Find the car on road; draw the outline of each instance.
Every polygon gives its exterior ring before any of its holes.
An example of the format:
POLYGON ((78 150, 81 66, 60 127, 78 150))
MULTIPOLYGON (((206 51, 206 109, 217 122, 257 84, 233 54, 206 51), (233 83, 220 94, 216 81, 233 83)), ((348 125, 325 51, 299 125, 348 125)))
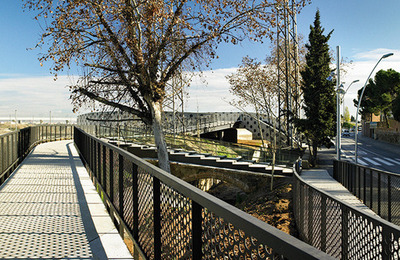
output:
POLYGON ((344 129, 342 135, 343 136, 350 136, 350 133, 348 129, 344 129))

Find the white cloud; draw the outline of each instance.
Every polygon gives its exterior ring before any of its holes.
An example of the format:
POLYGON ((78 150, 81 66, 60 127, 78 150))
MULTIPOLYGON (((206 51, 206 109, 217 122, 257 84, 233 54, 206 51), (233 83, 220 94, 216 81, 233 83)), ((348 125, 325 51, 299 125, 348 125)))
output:
MULTIPOLYGON (((206 86, 198 76, 193 80, 191 85, 188 90, 190 96, 185 106, 187 111, 197 111, 197 105, 199 110, 203 112, 236 111, 236 109, 227 103, 234 97, 229 91, 230 86, 225 76, 236 72, 237 68, 228 68, 202 72, 204 73, 203 79, 207 82, 206 86)), ((371 77, 373 78, 376 72, 382 69, 386 70, 390 68, 400 72, 400 50, 390 49, 378 49, 367 52, 361 52, 354 55, 352 64, 347 65, 347 72, 341 79, 346 89, 352 81, 357 79, 360 81, 353 84, 345 96, 344 101, 344 105, 348 107, 351 115, 356 115, 356 108, 353 104, 353 99, 357 99, 357 91, 364 86, 368 76, 382 55, 389 53, 394 53, 394 55, 382 60, 377 67, 371 77)))
POLYGON ((189 99, 185 105, 185 110, 193 112, 199 111, 202 112, 223 112, 236 111, 238 110, 228 103, 233 99, 233 95, 229 91, 230 86, 226 76, 233 73, 238 69, 234 68, 227 68, 225 69, 221 69, 206 71, 203 72, 201 76, 196 76, 192 78, 191 86, 188 89, 189 95, 189 99))
POLYGON ((72 106, 69 97, 70 94, 66 86, 72 82, 68 76, 60 76, 57 81, 54 81, 53 77, 20 77, 0 79, 0 117, 7 117, 10 115, 14 115, 16 109, 18 117, 47 117, 51 110, 54 117, 72 117, 76 116, 72 112, 72 106))
MULTIPOLYGON (((53 77, 28 77, 14 76, 16 77, 0 78, 0 117, 7 118, 14 115, 14 111, 17 110, 18 117, 48 117, 51 110, 54 117, 76 117, 72 112, 72 107, 69 97, 70 94, 66 86, 72 83, 73 79, 67 76, 60 76, 57 81, 53 81, 53 77)), ((213 112, 236 111, 238 110, 228 103, 235 97, 228 91, 230 87, 226 76, 235 72, 238 68, 227 68, 207 71, 204 71, 202 77, 197 76, 192 79, 191 85, 188 89, 189 97, 185 104, 185 110, 194 112, 198 110, 202 112, 213 112)), ((352 57, 355 61, 347 69, 347 73, 341 77, 341 81, 344 82, 345 88, 354 80, 358 79, 359 81, 351 86, 344 98, 345 106, 349 107, 350 113, 355 116, 356 109, 353 104, 353 99, 357 98, 357 92, 364 84, 369 74, 381 56, 392 51, 395 55, 381 61, 374 73, 382 69, 387 69, 392 68, 397 71, 400 71, 400 50, 386 49, 378 49, 367 52, 359 53, 352 57)))
POLYGON ((360 52, 354 55, 354 59, 357 60, 362 60, 371 61, 375 60, 377 61, 385 54, 392 53, 395 55, 389 58, 393 61, 400 61, 400 50, 392 49, 378 48, 380 49, 375 49, 370 51, 364 52, 360 52))

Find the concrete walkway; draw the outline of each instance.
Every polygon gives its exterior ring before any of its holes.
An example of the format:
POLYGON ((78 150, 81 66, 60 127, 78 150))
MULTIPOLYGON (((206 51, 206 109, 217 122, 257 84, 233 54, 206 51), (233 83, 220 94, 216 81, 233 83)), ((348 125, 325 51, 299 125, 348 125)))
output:
POLYGON ((330 175, 327 170, 323 169, 306 169, 301 172, 301 177, 304 181, 318 189, 326 192, 334 197, 339 200, 367 213, 376 216, 378 215, 375 213, 364 204, 355 196, 346 189, 342 184, 338 182, 332 177, 330 175))
POLYGON ((36 147, 0 188, 0 258, 24 259, 29 258, 54 259, 133 259, 114 226, 85 169, 74 146, 72 141, 60 141, 42 144, 36 147))

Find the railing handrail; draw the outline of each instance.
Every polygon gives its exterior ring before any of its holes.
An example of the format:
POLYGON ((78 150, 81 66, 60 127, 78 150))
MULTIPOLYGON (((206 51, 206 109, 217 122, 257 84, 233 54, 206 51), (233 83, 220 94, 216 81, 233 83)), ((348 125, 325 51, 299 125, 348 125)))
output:
POLYGON ((122 149, 91 135, 76 127, 76 129, 96 142, 112 150, 131 162, 144 169, 165 184, 176 190, 176 191, 215 213, 220 217, 244 231, 248 235, 256 237, 259 242, 272 248, 276 253, 285 255, 286 257, 294 259, 329 259, 330 256, 315 248, 279 230, 256 218, 201 190, 166 172, 138 157, 122 149))

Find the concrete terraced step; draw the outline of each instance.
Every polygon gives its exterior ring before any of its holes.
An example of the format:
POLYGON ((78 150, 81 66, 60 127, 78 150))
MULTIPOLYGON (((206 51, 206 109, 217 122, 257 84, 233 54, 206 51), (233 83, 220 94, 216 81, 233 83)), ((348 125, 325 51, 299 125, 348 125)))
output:
MULTIPOLYGON (((168 149, 170 160, 174 162, 178 162, 192 164, 232 169, 249 171, 263 173, 272 174, 272 166, 266 164, 256 163, 251 160, 242 160, 242 158, 228 158, 225 156, 214 156, 207 153, 197 153, 194 151, 185 151, 181 149, 168 149)), ((156 147, 152 146, 132 144, 128 147, 124 146, 124 150, 125 149, 139 157, 144 158, 149 158, 153 159, 157 157, 156 147)), ((278 174, 291 175, 293 170, 283 167, 279 166, 275 166, 274 174, 278 174)))

